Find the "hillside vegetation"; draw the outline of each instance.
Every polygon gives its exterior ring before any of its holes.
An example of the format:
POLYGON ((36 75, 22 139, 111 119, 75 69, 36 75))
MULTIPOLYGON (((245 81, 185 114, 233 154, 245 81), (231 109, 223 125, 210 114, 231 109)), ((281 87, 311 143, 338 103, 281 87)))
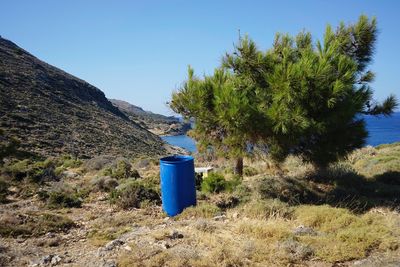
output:
POLYGON ((199 155, 196 159, 196 165, 212 164, 216 171, 205 179, 197 178, 197 193, 198 205, 187 209, 181 214, 173 218, 167 217, 160 207, 159 160, 148 158, 127 158, 102 156, 83 161, 69 156, 48 159, 44 161, 7 159, 1 170, 0 193, 2 203, 0 207, 0 264, 7 266, 22 266, 28 264, 56 265, 77 266, 93 265, 100 266, 351 266, 397 266, 400 262, 400 201, 400 143, 374 147, 366 147, 355 151, 346 160, 330 165, 325 176, 314 174, 312 164, 304 164, 298 157, 289 157, 278 171, 268 159, 244 159, 244 178, 237 177, 226 160, 205 161, 199 155))
POLYGON ((145 154, 152 156, 166 153, 161 139, 140 126, 109 102, 102 91, 84 81, 41 61, 8 40, 0 38, 0 128, 4 130, 5 139, 18 138, 21 144, 21 149, 43 156, 58 155, 66 153, 82 157, 91 157, 95 155, 104 154, 134 155, 145 154))

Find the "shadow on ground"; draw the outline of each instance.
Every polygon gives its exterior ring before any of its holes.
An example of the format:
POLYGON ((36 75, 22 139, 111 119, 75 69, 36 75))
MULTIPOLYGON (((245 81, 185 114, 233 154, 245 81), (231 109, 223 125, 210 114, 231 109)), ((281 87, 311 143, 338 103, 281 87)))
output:
POLYGON ((328 204, 335 207, 340 207, 347 208, 355 212, 363 212, 374 207, 385 207, 397 210, 400 210, 400 172, 396 171, 389 171, 368 178, 351 169, 335 168, 330 168, 326 174, 314 174, 299 178, 283 176, 281 177, 266 177, 261 180, 258 189, 262 198, 276 198, 291 205, 304 204, 328 204))

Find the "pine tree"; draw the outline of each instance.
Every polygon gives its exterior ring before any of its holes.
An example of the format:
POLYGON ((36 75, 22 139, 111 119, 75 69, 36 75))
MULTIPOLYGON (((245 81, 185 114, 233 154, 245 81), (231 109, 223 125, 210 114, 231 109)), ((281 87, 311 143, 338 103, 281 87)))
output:
POLYGON ((205 151, 210 148, 218 155, 222 155, 223 157, 236 159, 235 172, 241 176, 243 172, 243 157, 249 153, 247 145, 254 140, 252 126, 255 121, 255 115, 257 115, 249 101, 251 98, 246 90, 240 90, 241 86, 240 81, 228 72, 221 68, 215 70, 214 74, 210 76, 205 76, 201 79, 195 76, 193 70, 189 66, 188 79, 179 91, 173 94, 170 106, 174 111, 182 115, 186 118, 195 118, 195 127, 189 134, 196 140, 199 151, 205 151))
POLYGON ((310 33, 301 31, 296 37, 277 33, 272 48, 263 53, 249 37, 241 38, 233 53, 224 55, 221 67, 211 76, 206 76, 202 79, 194 77, 193 70, 189 68, 189 78, 178 92, 173 94, 171 106, 174 111, 188 118, 195 118, 197 124, 192 134, 202 148, 211 147, 226 156, 240 158, 247 154, 249 145, 267 147, 267 151, 276 162, 282 161, 290 154, 299 155, 304 161, 312 163, 318 169, 322 169, 365 144, 365 140, 368 135, 362 115, 390 115, 398 104, 394 96, 389 96, 381 105, 373 100, 373 92, 370 85, 375 75, 368 67, 372 60, 377 36, 376 20, 361 15, 356 24, 346 26, 343 22, 335 31, 328 25, 322 41, 314 42, 310 33))
POLYGON ((266 121, 260 135, 263 143, 267 144, 271 155, 277 161, 282 161, 289 153, 301 156, 305 161, 313 163, 317 169, 323 169, 330 163, 342 158, 355 149, 364 145, 367 134, 363 114, 380 115, 378 114, 390 115, 398 104, 394 96, 389 96, 381 105, 372 99, 373 92, 369 85, 375 76, 368 67, 372 60, 377 36, 376 18, 370 19, 361 15, 357 24, 346 26, 342 22, 335 32, 331 26, 327 26, 323 41, 314 44, 310 33, 302 32, 294 37, 287 35, 277 34, 272 48, 264 53, 258 50, 253 42, 247 38, 241 39, 234 53, 226 55, 224 65, 239 77, 248 78, 256 89, 256 94, 259 98, 259 112, 263 113, 266 121))

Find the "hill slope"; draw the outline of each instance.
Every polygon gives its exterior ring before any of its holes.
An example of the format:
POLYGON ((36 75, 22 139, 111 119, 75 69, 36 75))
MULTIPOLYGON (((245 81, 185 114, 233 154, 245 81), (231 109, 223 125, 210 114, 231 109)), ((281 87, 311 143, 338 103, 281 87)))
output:
POLYGON ((157 155, 165 152, 162 140, 131 120, 122 112, 110 103, 101 90, 69 74, 38 59, 8 40, 0 38, 0 127, 4 130, 6 138, 14 136, 20 139, 22 148, 45 156, 63 153, 70 153, 85 157, 89 157, 100 154, 112 154, 135 155, 143 154, 152 155, 157 155))
POLYGON ((180 122, 179 118, 172 116, 166 116, 162 115, 143 110, 142 108, 129 103, 125 101, 113 99, 109 99, 113 105, 119 108, 123 112, 130 118, 140 125, 147 129, 153 133, 159 135, 182 135, 186 133, 191 127, 189 123, 180 122))

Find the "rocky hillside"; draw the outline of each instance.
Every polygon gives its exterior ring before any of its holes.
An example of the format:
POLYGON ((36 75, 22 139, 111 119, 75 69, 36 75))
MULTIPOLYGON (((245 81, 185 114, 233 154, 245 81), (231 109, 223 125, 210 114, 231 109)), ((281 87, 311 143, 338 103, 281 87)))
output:
POLYGON ((131 104, 125 101, 113 99, 110 99, 113 105, 117 107, 126 114, 129 118, 133 120, 140 125, 155 134, 164 136, 167 135, 180 135, 185 134, 191 127, 189 123, 180 122, 179 118, 172 116, 166 116, 158 114, 143 110, 142 108, 131 104))
POLYGON ((157 155, 165 152, 162 140, 133 121, 116 107, 112 105, 101 90, 65 72, 38 59, 8 40, 0 37, 0 128, 5 132, 5 138, 17 137, 21 142, 21 148, 45 156, 67 153, 78 155, 82 157, 91 157, 98 154, 147 155, 157 155))

